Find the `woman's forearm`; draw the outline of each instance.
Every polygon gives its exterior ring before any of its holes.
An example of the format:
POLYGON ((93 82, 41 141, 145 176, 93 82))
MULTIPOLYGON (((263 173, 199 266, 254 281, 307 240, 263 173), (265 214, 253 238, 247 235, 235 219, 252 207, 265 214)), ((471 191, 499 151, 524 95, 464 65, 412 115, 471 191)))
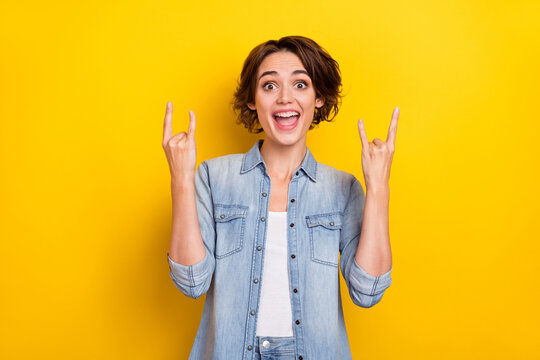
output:
POLYGON ((368 273, 374 276, 379 276, 389 271, 392 266, 392 258, 389 234, 389 185, 367 188, 363 219, 362 230, 355 258, 357 263, 368 273))
POLYGON ((202 238, 198 218, 196 204, 195 181, 192 177, 185 179, 174 179, 171 181, 172 203, 172 227, 169 251, 169 255, 172 260, 183 265, 189 266, 197 263, 204 259, 206 251, 202 238))

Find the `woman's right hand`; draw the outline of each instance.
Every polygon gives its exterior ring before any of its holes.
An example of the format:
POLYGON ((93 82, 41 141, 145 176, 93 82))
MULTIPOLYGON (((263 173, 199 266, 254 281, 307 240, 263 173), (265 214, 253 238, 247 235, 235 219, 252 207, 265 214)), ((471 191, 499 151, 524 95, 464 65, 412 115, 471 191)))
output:
POLYGON ((164 122, 163 137, 163 146, 169 165, 172 182, 181 181, 193 181, 195 177, 196 167, 195 125, 196 119, 193 111, 189 111, 190 119, 187 133, 183 131, 173 136, 172 131, 172 117, 173 107, 170 101, 167 104, 164 122))

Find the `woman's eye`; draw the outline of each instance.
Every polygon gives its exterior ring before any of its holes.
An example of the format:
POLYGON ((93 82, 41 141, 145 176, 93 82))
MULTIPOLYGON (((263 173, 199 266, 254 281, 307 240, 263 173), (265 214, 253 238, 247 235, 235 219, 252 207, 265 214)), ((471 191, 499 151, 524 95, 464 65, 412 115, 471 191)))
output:
MULTIPOLYGON (((263 85, 263 89, 268 90, 272 90, 276 87, 274 83, 268 82, 263 85)), ((296 82, 295 86, 300 89, 303 89, 307 87, 307 83, 305 81, 301 81, 297 83, 296 82), (297 86, 301 85, 300 86, 300 87, 297 86)))

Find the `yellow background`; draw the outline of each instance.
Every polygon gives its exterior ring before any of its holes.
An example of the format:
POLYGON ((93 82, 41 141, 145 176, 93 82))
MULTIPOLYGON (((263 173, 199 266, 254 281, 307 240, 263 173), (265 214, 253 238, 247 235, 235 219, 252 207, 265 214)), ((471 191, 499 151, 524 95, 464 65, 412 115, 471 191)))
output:
POLYGON ((354 359, 540 359, 539 214, 539 109, 540 1, 282 1, 192 2, 147 0, 115 2, 3 1, 0 6, 0 203, 0 359, 187 359, 203 308, 204 298, 188 299, 173 286, 166 261, 171 223, 170 175, 161 142, 166 101, 174 102, 173 133, 187 129, 189 109, 197 114, 198 161, 221 155, 246 152, 259 137, 234 124, 234 115, 229 104, 245 57, 253 47, 268 39, 297 34, 312 37, 341 64, 345 97, 337 120, 308 133, 308 145, 318 161, 355 174, 363 184, 357 119, 364 119, 369 140, 385 139, 393 107, 401 108, 391 180, 390 231, 393 254, 393 283, 379 304, 367 310, 353 305, 342 283, 346 322, 354 359))

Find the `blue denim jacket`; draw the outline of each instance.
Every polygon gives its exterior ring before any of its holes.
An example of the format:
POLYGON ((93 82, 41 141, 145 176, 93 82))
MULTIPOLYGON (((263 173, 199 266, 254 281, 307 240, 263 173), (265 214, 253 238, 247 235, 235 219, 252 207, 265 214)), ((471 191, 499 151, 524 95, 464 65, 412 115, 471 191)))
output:
MULTIPOLYGON (((195 182, 198 217, 206 253, 204 259, 194 265, 186 266, 175 262, 167 255, 171 277, 176 287, 187 296, 197 298, 206 293, 204 309, 189 359, 253 359, 256 328, 265 251, 266 227, 271 187, 271 181, 259 149, 264 140, 259 140, 246 154, 233 154, 203 161, 197 169, 195 182)), ((359 266, 355 259, 362 224, 365 196, 361 183, 351 174, 317 162, 308 148, 304 159, 289 183, 287 212, 288 232, 288 263, 294 335, 297 359, 352 359, 342 309, 339 275, 340 268, 354 305, 367 308, 381 301, 384 291, 391 285, 391 269, 380 277, 372 276, 359 266)))

